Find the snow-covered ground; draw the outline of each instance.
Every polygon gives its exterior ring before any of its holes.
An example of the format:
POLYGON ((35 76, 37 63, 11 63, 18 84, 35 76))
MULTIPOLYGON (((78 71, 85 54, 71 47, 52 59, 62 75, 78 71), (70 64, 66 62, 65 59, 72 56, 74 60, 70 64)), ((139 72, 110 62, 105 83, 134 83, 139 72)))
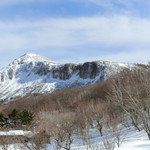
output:
POLYGON ((121 148, 115 148, 115 150, 150 150, 150 141, 144 131, 138 132, 140 131, 133 131, 129 133, 128 132, 127 136, 123 141, 120 147, 121 148))
MULTIPOLYGON (((135 129, 131 128, 129 128, 124 130, 120 138, 121 138, 120 146, 119 148, 115 142, 115 148, 113 149, 106 149, 104 146, 104 142, 106 142, 106 136, 100 137, 94 130, 93 133, 95 134, 90 141, 90 143, 88 147, 86 144, 84 146, 83 143, 81 141, 76 139, 72 145, 72 146, 71 150, 150 150, 150 141, 147 136, 145 132, 143 131, 135 131, 135 129)), ((108 139, 107 140, 111 143, 109 144, 113 147, 114 140, 115 141, 113 137, 108 137, 108 139)), ((48 145, 47 149, 45 150, 55 150, 55 147, 52 145, 48 145)))
POLYGON ((0 131, 0 136, 14 136, 12 135, 23 136, 30 135, 33 133, 30 131, 16 130, 12 130, 8 131, 0 131))
MULTIPOLYGON (((134 131, 136 130, 132 128, 128 128, 128 129, 123 130, 121 137, 120 147, 116 146, 118 145, 116 143, 115 146, 114 150, 150 150, 150 141, 147 136, 145 132, 143 131, 134 131)), ((72 145, 71 150, 87 150, 87 146, 88 148, 88 150, 106 150, 106 148, 104 146, 104 141, 106 140, 106 136, 100 137, 96 131, 91 129, 90 133, 91 132, 93 134, 91 139, 90 142, 89 146, 88 146, 82 142, 81 141, 79 138, 74 140, 74 142, 72 145)), ((0 135, 22 135, 29 134, 29 131, 23 132, 25 131, 18 130, 16 131, 10 131, 6 133, 7 132, 0 132, 0 135)), ((21 144, 16 144, 14 145, 10 145, 8 146, 8 150, 27 150, 19 147, 21 147, 21 144)), ((42 150, 55 150, 57 149, 53 146, 55 145, 47 145, 47 148, 42 150)), ((111 144, 112 140, 114 143, 114 141, 113 137, 110 137, 109 135, 108 140, 111 144)), ((1 150, 3 148, 1 147, 0 147, 1 150)), ((113 145, 114 144, 110 145, 113 146, 113 145)), ((65 149, 60 149, 63 150, 65 149)), ((112 150, 111 148, 110 150, 112 150)))

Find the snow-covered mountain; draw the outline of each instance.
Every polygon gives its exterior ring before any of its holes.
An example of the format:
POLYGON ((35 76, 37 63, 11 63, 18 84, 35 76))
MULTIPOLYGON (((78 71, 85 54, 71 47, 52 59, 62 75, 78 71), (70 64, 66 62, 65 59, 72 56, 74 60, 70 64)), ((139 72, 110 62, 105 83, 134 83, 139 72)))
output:
POLYGON ((16 59, 10 64, 6 67, 1 70, 0 71, 0 98, 1 100, 6 99, 11 99, 17 96, 23 96, 29 93, 49 93, 55 91, 53 90, 62 89, 67 87, 78 86, 82 86, 90 84, 93 84, 97 82, 106 80, 106 79, 120 71, 124 68, 128 67, 128 65, 126 64, 114 63, 110 62, 102 61, 87 62, 82 64, 77 64, 79 65, 69 63, 67 64, 61 64, 50 60, 41 56, 34 54, 28 53, 16 59))

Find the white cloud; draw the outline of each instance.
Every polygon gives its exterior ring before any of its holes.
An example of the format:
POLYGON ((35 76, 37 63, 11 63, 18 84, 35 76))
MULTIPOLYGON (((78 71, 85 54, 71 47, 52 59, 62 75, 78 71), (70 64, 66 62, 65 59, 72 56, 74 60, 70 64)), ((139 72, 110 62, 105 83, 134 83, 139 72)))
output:
POLYGON ((123 16, 118 16, 110 18, 101 17, 93 18, 86 18, 64 19, 52 19, 33 21, 35 22, 27 21, 1 22, 0 23, 0 28, 1 32, 0 37, 0 51, 4 50, 30 48, 34 49, 39 48, 53 46, 61 46, 65 47, 70 46, 75 46, 87 44, 114 45, 124 45, 128 44, 138 46, 150 46, 149 40, 150 38, 150 29, 149 31, 150 24, 150 20, 147 20, 135 18, 131 18, 123 16))

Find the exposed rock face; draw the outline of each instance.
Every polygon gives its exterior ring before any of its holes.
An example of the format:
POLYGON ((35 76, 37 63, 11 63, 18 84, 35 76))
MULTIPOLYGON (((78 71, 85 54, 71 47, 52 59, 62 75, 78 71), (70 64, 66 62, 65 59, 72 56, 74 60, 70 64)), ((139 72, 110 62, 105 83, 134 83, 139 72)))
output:
POLYGON ((74 74, 80 75, 78 76, 83 79, 88 79, 86 78, 92 79, 96 78, 96 77, 99 73, 99 72, 104 70, 105 67, 99 64, 99 62, 89 62, 82 64, 78 65, 72 64, 66 64, 63 66, 59 68, 53 70, 53 78, 56 78, 62 80, 66 80, 70 79, 74 74))
POLYGON ((52 70, 51 66, 50 68, 48 64, 44 64, 43 62, 38 62, 33 69, 33 72, 35 72, 35 74, 42 75, 40 76, 45 75, 47 75, 51 70, 52 72, 52 70))
POLYGON ((53 70, 52 75, 53 73, 53 78, 62 80, 66 80, 70 79, 73 74, 74 72, 75 74, 76 69, 76 65, 74 64, 66 64, 60 67, 55 69, 55 67, 53 70))
POLYGON ((51 92, 57 89, 62 89, 67 87, 76 86, 83 86, 89 84, 91 84, 108 79, 111 76, 115 74, 128 66, 124 64, 122 64, 100 61, 88 62, 81 64, 78 65, 74 64, 60 64, 35 54, 26 54, 13 61, 8 67, 4 68, 0 71, 0 87, 1 99, 18 96, 19 95, 24 95, 30 93, 44 93, 51 92))
POLYGON ((82 65, 77 66, 77 67, 79 70, 80 79, 81 78, 85 79, 88 78, 92 79, 96 78, 96 77, 99 73, 99 72, 104 70, 104 68, 103 70, 104 66, 98 62, 87 62, 82 65))

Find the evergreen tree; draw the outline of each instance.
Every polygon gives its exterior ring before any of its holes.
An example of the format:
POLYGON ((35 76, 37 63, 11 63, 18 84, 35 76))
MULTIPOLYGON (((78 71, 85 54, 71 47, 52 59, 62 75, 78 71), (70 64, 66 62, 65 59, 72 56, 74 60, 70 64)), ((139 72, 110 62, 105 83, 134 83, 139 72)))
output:
POLYGON ((10 122, 14 124, 15 126, 18 122, 19 125, 19 111, 15 109, 13 109, 11 113, 8 115, 10 122))
POLYGON ((31 123, 33 120, 33 113, 30 112, 26 110, 24 110, 20 113, 19 117, 20 117, 21 124, 26 125, 32 124, 31 123))
POLYGON ((9 126, 10 125, 9 122, 8 117, 5 117, 1 112, 0 114, 0 127, 4 127, 4 128, 9 126))
POLYGON ((5 119, 2 113, 0 113, 0 127, 3 127, 5 123, 5 119))

